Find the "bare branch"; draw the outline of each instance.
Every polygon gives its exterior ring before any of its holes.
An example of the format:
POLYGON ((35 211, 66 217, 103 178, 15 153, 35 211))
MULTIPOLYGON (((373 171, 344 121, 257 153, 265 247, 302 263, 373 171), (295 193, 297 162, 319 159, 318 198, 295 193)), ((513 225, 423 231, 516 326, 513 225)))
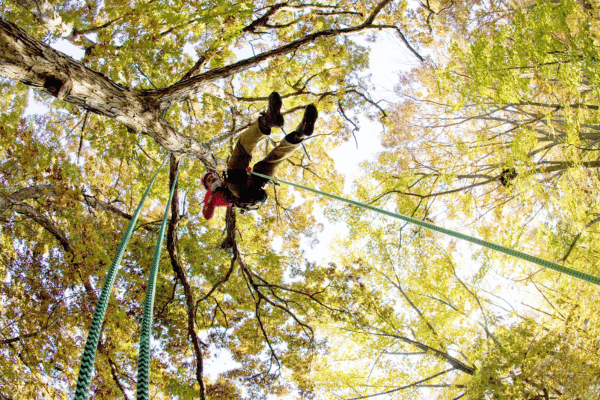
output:
POLYGON ((419 60, 419 61, 424 62, 425 60, 410 44, 402 32, 397 26, 391 25, 374 25, 374 27, 391 29, 395 30, 397 34, 398 34, 405 45, 419 60))
POLYGON ((436 349, 429 346, 423 343, 416 341, 404 336, 382 332, 383 333, 369 332, 362 332, 368 334, 379 336, 389 337, 394 338, 411 345, 423 351, 427 352, 436 356, 446 361, 451 364, 454 368, 470 375, 474 375, 476 368, 467 365, 461 361, 452 356, 447 352, 436 349))
MULTIPOLYGON (((200 389, 199 394, 201 400, 205 400, 205 387, 203 379, 203 353, 200 344, 206 346, 198 337, 195 327, 195 311, 193 293, 184 270, 176 254, 176 246, 177 236, 176 231, 179 218, 179 207, 178 190, 176 186, 173 196, 171 207, 171 220, 170 218, 167 234, 167 247, 172 266, 177 278, 182 284, 186 300, 188 325, 188 336, 192 341, 194 353, 196 361, 196 379, 199 384, 200 389)), ((174 178, 180 161, 178 157, 171 155, 170 164, 170 188, 175 184, 174 178)))
POLYGON ((322 15, 326 16, 331 15, 346 15, 363 16, 359 12, 343 10, 337 11, 339 7, 331 5, 309 4, 291 5, 287 3, 279 3, 268 7, 268 11, 243 29, 244 32, 261 33, 256 31, 259 27, 263 27, 276 29, 290 26, 302 19, 300 18, 295 20, 281 25, 273 25, 269 24, 269 19, 281 11, 295 11, 303 9, 307 9, 316 10, 315 15, 322 15), (319 11, 317 10, 323 10, 328 12, 319 11))
MULTIPOLYGON (((567 259, 571 253, 580 237, 581 237, 582 233, 579 233, 574 239, 568 249, 564 257, 559 260, 564 263, 567 259)), ((585 228, 586 229, 592 226, 598 222, 600 221, 600 217, 598 217, 587 224, 585 228)))
POLYGON ((454 368, 451 368, 444 371, 440 372, 428 377, 423 379, 401 387, 387 391, 365 396, 355 397, 346 400, 356 400, 370 398, 379 396, 396 392, 414 387, 418 387, 423 383, 445 374, 454 370, 454 368))
POLYGON ((7 339, 0 341, 0 345, 4 345, 22 341, 23 340, 29 338, 34 337, 48 330, 48 327, 44 327, 44 328, 32 333, 24 334, 8 339, 7 339))
MULTIPOLYGON (((248 283, 258 298, 256 301, 264 300, 264 301, 272 306, 281 310, 292 318, 302 329, 308 337, 310 341, 314 341, 314 330, 308 325, 300 320, 293 311, 289 309, 286 305, 282 305, 277 302, 272 300, 260 290, 260 285, 255 282, 253 278, 256 276, 244 262, 238 249, 234 248, 236 258, 240 265, 242 272, 246 275, 248 283)), ((285 300, 277 299, 285 304, 285 300)))
POLYGON ((236 238, 235 239, 236 227, 235 209, 232 205, 227 208, 226 221, 227 235, 221 246, 224 249, 228 252, 234 255, 232 258, 229 269, 223 278, 218 281, 211 289, 196 302, 196 310, 198 307, 199 303, 205 300, 212 295, 213 292, 221 285, 227 282, 235 268, 236 254, 238 254, 236 238))
POLYGON ((26 216, 45 228, 51 235, 55 237, 66 252, 73 255, 75 252, 65 234, 47 217, 39 213, 31 206, 25 203, 20 203, 12 206, 11 208, 17 212, 26 216))
POLYGON ((116 363, 110 355, 109 350, 102 341, 100 344, 101 355, 102 353, 107 359, 109 363, 111 374, 113 380, 116 384, 121 392, 125 400, 130 400, 130 398, 124 384, 119 377, 120 373, 118 367, 116 363))
POLYGON ((373 25, 373 22, 384 7, 392 1, 390 0, 383 0, 374 10, 364 23, 350 28, 329 29, 312 33, 301 38, 273 49, 249 58, 241 60, 230 65, 214 69, 178 82, 168 88, 147 91, 147 96, 159 103, 161 108, 167 108, 175 102, 185 100, 191 94, 204 88, 205 84, 224 78, 243 71, 257 65, 266 60, 293 52, 318 39, 323 38, 340 36, 358 32, 369 29, 378 29, 382 27, 373 25))
MULTIPOLYGON (((31 186, 20 189, 8 195, 0 195, 0 214, 9 209, 13 209, 22 214, 31 217, 36 211, 26 203, 22 203, 26 200, 33 200, 41 198, 45 196, 59 196, 63 189, 53 184, 42 184, 44 185, 31 186)), ((133 219, 132 215, 121 210, 117 207, 104 201, 98 199, 92 195, 83 194, 82 199, 87 205, 93 208, 115 214, 128 220, 133 219)), ((154 231, 152 227, 145 224, 141 224, 142 228, 150 231, 154 231)))

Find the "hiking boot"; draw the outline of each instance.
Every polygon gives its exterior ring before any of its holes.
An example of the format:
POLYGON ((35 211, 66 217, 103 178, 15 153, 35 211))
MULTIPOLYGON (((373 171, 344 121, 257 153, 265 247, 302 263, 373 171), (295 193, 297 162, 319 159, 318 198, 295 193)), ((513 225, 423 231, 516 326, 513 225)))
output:
POLYGON ((264 134, 266 130, 270 132, 270 128, 275 127, 280 127, 284 125, 284 120, 280 110, 282 106, 282 101, 280 96, 278 92, 273 92, 269 95, 268 106, 266 111, 261 113, 258 119, 260 129, 264 134))
POLYGON ((286 140, 287 140, 291 143, 298 143, 302 142, 305 138, 311 136, 314 130, 314 126, 316 121, 318 117, 318 112, 316 106, 313 104, 309 104, 305 109, 304 115, 302 120, 294 132, 286 136, 286 140))

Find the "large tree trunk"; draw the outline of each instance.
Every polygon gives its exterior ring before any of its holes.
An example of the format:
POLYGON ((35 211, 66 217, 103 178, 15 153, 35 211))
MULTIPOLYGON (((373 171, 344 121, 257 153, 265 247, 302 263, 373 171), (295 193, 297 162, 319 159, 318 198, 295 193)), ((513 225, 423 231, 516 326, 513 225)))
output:
POLYGON ((24 31, 10 22, 0 19, 0 74, 30 86, 41 88, 60 99, 80 106, 90 111, 119 121, 135 132, 149 135, 165 149, 177 154, 196 157, 209 167, 215 168, 219 167, 219 161, 214 159, 210 147, 191 137, 184 136, 175 131, 160 115, 160 108, 155 96, 147 96, 145 92, 129 88, 114 82, 103 75, 88 68, 81 63, 32 38, 24 31))

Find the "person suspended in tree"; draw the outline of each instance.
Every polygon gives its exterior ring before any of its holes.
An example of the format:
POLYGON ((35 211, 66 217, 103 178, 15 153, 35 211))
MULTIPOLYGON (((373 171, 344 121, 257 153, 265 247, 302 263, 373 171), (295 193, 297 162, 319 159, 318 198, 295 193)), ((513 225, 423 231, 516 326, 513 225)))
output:
MULTIPOLYGON (((250 209, 258 207, 266 201, 267 197, 264 187, 268 179, 252 175, 249 167, 252 157, 252 151, 263 138, 271 134, 271 128, 284 126, 284 119, 281 113, 282 101, 280 95, 276 92, 271 92, 267 110, 261 113, 257 120, 241 134, 236 144, 227 166, 225 177, 214 171, 206 172, 202 178, 202 182, 206 190, 204 201, 203 214, 205 219, 212 219, 215 207, 234 205, 243 209, 250 209)), ((294 132, 287 134, 281 142, 263 159, 254 165, 253 171, 266 176, 273 176, 277 167, 299 147, 304 139, 312 135, 315 123, 318 117, 318 111, 312 103, 305 107, 303 119, 294 132)))

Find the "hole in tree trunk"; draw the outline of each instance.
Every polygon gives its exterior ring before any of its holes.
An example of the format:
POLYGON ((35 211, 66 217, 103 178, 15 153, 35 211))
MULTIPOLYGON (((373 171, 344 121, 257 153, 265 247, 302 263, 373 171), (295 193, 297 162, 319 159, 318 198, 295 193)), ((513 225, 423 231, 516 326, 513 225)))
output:
POLYGON ((55 77, 47 77, 44 84, 44 88, 48 90, 53 96, 57 97, 64 83, 60 80, 55 77))

